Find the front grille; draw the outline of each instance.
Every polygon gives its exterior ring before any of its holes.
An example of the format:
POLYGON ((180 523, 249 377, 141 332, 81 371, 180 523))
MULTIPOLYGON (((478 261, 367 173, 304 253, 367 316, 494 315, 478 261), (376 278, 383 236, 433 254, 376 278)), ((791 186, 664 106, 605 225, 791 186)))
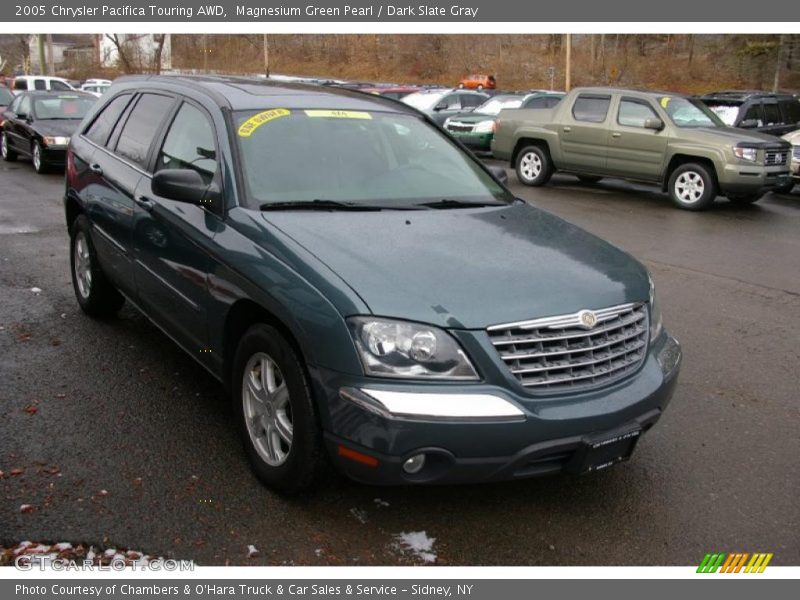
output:
POLYGON ((460 133, 469 133, 473 131, 474 125, 466 123, 455 122, 451 122, 447 124, 447 130, 460 133))
POLYGON ((765 166, 782 166, 786 164, 788 156, 788 151, 784 150, 767 150, 765 153, 765 166))
POLYGON ((492 344, 517 380, 532 391, 562 391, 598 387, 618 380, 634 372, 645 358, 649 336, 649 319, 646 303, 638 303, 522 322, 493 326, 487 329, 492 344), (593 313, 595 322, 591 328, 587 328, 582 321, 585 312, 593 313))
POLYGON ((800 145, 797 145, 793 146, 793 158, 796 160, 800 160, 800 145))

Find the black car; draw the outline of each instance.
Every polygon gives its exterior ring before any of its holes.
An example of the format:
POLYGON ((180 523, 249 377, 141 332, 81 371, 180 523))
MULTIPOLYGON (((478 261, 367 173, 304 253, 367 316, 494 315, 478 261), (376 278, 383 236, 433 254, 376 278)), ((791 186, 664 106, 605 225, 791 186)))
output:
POLYGON ((59 93, 55 92, 28 92, 17 95, 3 115, 2 134, 0 138, 0 150, 5 161, 14 161, 20 155, 30 157, 37 173, 47 172, 52 167, 64 167, 66 152, 71 137, 96 100, 93 95, 80 92, 59 93))
POLYGON ((780 136, 800 128, 800 100, 788 94, 778 94, 756 91, 725 91, 709 93, 699 98, 705 104, 728 126, 754 130, 773 135, 780 136))

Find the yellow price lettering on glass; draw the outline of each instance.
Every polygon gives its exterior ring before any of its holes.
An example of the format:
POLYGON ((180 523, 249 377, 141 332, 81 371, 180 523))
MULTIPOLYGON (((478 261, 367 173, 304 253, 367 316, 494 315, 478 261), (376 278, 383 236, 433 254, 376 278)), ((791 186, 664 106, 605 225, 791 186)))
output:
POLYGON ((660 101, 661 106, 666 109, 671 99, 671 97, 662 97, 660 101))
POLYGON ((373 118, 369 113, 360 111, 332 110, 304 110, 305 114, 309 117, 336 118, 371 120, 373 118))
POLYGON ((241 137, 249 137, 255 131, 264 124, 276 119, 290 115, 290 111, 286 109, 273 109, 261 112, 251 117, 241 124, 238 130, 238 135, 241 137))

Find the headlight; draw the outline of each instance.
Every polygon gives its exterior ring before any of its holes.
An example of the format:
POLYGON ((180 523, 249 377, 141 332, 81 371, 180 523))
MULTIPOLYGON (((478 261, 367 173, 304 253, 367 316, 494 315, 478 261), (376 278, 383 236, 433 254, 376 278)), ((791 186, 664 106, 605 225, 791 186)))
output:
POLYGON ((650 312, 650 340, 651 342, 659 336, 663 329, 663 319, 654 284, 651 277, 649 280, 650 284, 649 300, 650 312))
POLYGON ((381 318, 367 317, 352 317, 348 322, 361 360, 366 374, 381 377, 408 378, 425 378, 445 380, 477 380, 478 376, 466 355, 454 338, 441 329, 427 325, 381 318))
POLYGON ((495 129, 495 120, 487 120, 479 122, 475 127, 474 130, 477 133, 482 133, 493 132, 495 129))
POLYGON ((70 141, 70 137, 59 137, 61 136, 51 137, 48 136, 43 138, 44 144, 47 146, 67 146, 70 141))
POLYGON ((740 147, 736 146, 733 149, 735 156, 746 161, 755 162, 757 158, 757 148, 740 147))

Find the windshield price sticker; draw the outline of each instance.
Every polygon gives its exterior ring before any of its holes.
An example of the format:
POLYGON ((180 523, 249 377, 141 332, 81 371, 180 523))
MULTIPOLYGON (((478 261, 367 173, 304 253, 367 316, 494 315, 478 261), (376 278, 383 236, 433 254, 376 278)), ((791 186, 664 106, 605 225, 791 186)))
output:
POLYGON ((334 110, 304 110, 305 114, 309 117, 334 118, 356 119, 371 120, 372 118, 371 114, 366 112, 358 111, 334 110))
POLYGON ((261 112, 251 117, 241 124, 238 130, 238 135, 241 137, 248 137, 255 131, 264 124, 276 119, 290 115, 290 111, 286 109, 273 109, 261 112))

